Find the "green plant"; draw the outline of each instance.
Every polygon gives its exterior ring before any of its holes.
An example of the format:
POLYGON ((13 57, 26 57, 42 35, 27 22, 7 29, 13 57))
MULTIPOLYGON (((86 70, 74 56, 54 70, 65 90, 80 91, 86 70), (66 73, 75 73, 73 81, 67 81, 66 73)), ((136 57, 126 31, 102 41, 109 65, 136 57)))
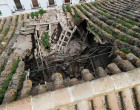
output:
POLYGON ((20 95, 22 87, 23 87, 23 83, 25 78, 26 72, 24 71, 20 78, 20 80, 17 91, 16 100, 19 95, 20 95))
POLYGON ((78 22, 80 20, 80 16, 76 10, 74 10, 75 14, 75 18, 78 22))
POLYGON ((29 14, 27 14, 27 19, 29 19, 29 14))
POLYGON ((140 25, 136 22, 132 20, 129 19, 125 21, 127 21, 127 22, 133 25, 139 26, 140 25))
POLYGON ((97 5, 102 8, 102 4, 98 2, 97 5))
POLYGON ((87 12, 83 10, 82 11, 81 5, 76 5, 79 10, 85 15, 87 15, 87 12))
POLYGON ((138 46, 138 43, 136 42, 135 41, 134 46, 138 46))
POLYGON ((63 12, 65 12, 65 7, 66 6, 62 5, 63 12))
POLYGON ((15 72, 17 67, 20 60, 21 59, 17 59, 15 63, 14 63, 11 71, 12 71, 13 74, 15 72))
POLYGON ((50 45, 49 39, 50 37, 48 34, 48 33, 45 32, 44 36, 41 41, 41 42, 45 48, 46 47, 50 45))
POLYGON ((39 12, 40 16, 42 16, 45 12, 46 14, 46 11, 42 9, 40 9, 39 12))
POLYGON ((10 20, 10 22, 12 22, 12 18, 14 17, 11 17, 10 20))
POLYGON ((22 25, 23 28, 25 26, 25 22, 23 20, 22 25))
POLYGON ((33 12, 31 12, 31 16, 33 20, 34 19, 35 13, 33 12))
POLYGON ((68 4, 66 7, 67 11, 71 13, 72 11, 70 6, 68 4))
POLYGON ((81 5, 76 5, 79 10, 82 11, 81 5))
POLYGON ((4 96, 5 93, 11 80, 13 75, 11 73, 8 77, 8 81, 7 79, 5 83, 4 83, 0 92, 0 105, 2 103, 4 96))
POLYGON ((124 42, 129 43, 129 39, 125 38, 126 37, 121 37, 120 40, 124 42))
POLYGON ((89 26, 89 27, 93 33, 94 33, 99 36, 102 41, 103 37, 99 32, 95 31, 95 29, 94 28, 89 26))
POLYGON ((87 12, 86 11, 82 11, 84 15, 87 15, 87 12))
POLYGON ((130 53, 132 53, 130 49, 122 48, 120 50, 127 54, 130 53))
POLYGON ((4 36, 6 36, 8 33, 10 28, 8 27, 4 32, 4 36))
POLYGON ((110 15, 102 12, 99 13, 99 14, 106 17, 106 18, 110 18, 110 15))
POLYGON ((113 36, 117 39, 118 39, 124 42, 129 43, 129 39, 126 38, 119 35, 114 34, 113 36))
POLYGON ((88 8, 84 5, 82 5, 84 9, 88 10, 88 8))
POLYGON ((101 28, 105 31, 112 35, 112 31, 109 30, 108 27, 106 27, 102 25, 101 28))
POLYGON ((34 13, 34 14, 38 19, 39 14, 38 10, 37 12, 34 13))
POLYGON ((97 8, 98 8, 98 3, 97 2, 93 2, 93 4, 92 5, 97 8))
POLYGON ((0 103, 2 103, 4 96, 5 93, 7 89, 12 78, 13 74, 16 70, 17 67, 20 60, 21 59, 17 59, 15 63, 13 65, 11 70, 11 74, 8 75, 8 78, 3 85, 1 90, 0 91, 0 103))
POLYGON ((122 21, 122 25, 130 29, 131 27, 131 25, 127 23, 123 22, 122 21))

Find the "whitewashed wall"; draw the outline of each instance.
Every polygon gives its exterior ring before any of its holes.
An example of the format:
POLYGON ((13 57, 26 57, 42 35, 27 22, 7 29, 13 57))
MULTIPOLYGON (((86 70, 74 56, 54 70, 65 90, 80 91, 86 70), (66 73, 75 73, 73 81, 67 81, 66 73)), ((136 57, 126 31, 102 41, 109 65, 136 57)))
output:
POLYGON ((38 0, 39 5, 40 3, 41 8, 46 9, 47 7, 48 0, 38 0))
MULTIPOLYGON (((16 11, 16 6, 14 2, 14 0, 0 0, 0 4, 6 4, 4 5, 0 5, 0 11, 2 12, 2 16, 0 17, 11 16, 13 14, 28 13, 39 10, 40 9, 32 9, 33 7, 32 0, 20 0, 22 6, 25 10, 20 11, 16 11)), ((46 10, 50 9, 55 8, 61 7, 64 3, 64 0, 54 0, 56 4, 56 6, 52 7, 48 7, 49 3, 49 0, 38 0, 38 3, 40 7, 46 10)), ((69 1, 73 4, 71 5, 78 4, 80 0, 71 0, 69 1)), ((86 0, 87 2, 94 1, 96 0, 86 0)))
POLYGON ((31 0, 20 0, 21 3, 25 10, 31 10, 32 8, 33 7, 32 2, 31 0))
POLYGON ((5 0, 12 11, 12 12, 15 11, 16 6, 13 0, 5 0))
POLYGON ((9 7, 8 5, 1 5, 0 8, 1 14, 2 12, 2 17, 12 16, 12 12, 9 7))

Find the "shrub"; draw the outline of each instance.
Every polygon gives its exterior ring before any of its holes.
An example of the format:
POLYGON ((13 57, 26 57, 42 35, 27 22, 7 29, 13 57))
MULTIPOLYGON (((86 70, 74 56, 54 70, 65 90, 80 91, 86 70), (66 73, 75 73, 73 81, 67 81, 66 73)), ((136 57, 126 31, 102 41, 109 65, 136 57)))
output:
POLYGON ((48 33, 45 32, 44 36, 41 41, 41 43, 42 43, 44 47, 46 47, 50 45, 49 38, 50 38, 48 34, 48 33))
POLYGON ((71 13, 72 11, 70 6, 68 4, 66 7, 67 11, 71 13))
POLYGON ((63 12, 65 12, 65 7, 66 6, 62 5, 63 12))
POLYGON ((41 10, 40 8, 39 13, 41 16, 45 13, 46 13, 46 11, 42 9, 41 10))
POLYGON ((38 10, 37 12, 34 13, 34 14, 38 19, 39 14, 38 10))
POLYGON ((34 19, 35 13, 33 12, 31 12, 31 16, 33 20, 34 19))

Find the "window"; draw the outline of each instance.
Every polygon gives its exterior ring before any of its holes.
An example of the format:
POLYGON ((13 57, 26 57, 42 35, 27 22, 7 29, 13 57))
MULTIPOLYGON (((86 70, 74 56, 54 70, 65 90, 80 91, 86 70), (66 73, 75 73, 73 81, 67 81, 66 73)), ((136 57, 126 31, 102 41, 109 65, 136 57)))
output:
POLYGON ((49 5, 55 5, 54 0, 49 0, 49 5))
POLYGON ((80 0, 80 2, 85 2, 87 0, 80 0))
POLYGON ((33 8, 39 8, 39 5, 37 0, 32 0, 33 8))
POLYGON ((65 0, 65 4, 70 4, 70 0, 65 0))
POLYGON ((20 0, 14 0, 15 4, 17 9, 22 9, 22 6, 20 0))

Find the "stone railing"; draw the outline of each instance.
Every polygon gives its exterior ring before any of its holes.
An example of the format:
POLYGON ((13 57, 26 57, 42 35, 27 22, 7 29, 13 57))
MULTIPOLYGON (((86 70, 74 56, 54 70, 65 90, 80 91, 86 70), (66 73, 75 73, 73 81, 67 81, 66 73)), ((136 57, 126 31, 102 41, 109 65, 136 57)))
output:
POLYGON ((87 82, 70 87, 65 88, 50 92, 49 92, 39 95, 33 97, 31 96, 27 98, 21 100, 8 104, 2 105, 0 106, 0 110, 44 110, 55 109, 62 106, 67 106, 70 104, 76 104, 82 100, 88 100, 92 99, 97 96, 106 95, 112 92, 119 92, 125 90, 123 89, 132 88, 140 85, 140 68, 138 68, 131 71, 121 73, 110 76, 106 76, 106 77, 94 80, 90 82, 87 82))

